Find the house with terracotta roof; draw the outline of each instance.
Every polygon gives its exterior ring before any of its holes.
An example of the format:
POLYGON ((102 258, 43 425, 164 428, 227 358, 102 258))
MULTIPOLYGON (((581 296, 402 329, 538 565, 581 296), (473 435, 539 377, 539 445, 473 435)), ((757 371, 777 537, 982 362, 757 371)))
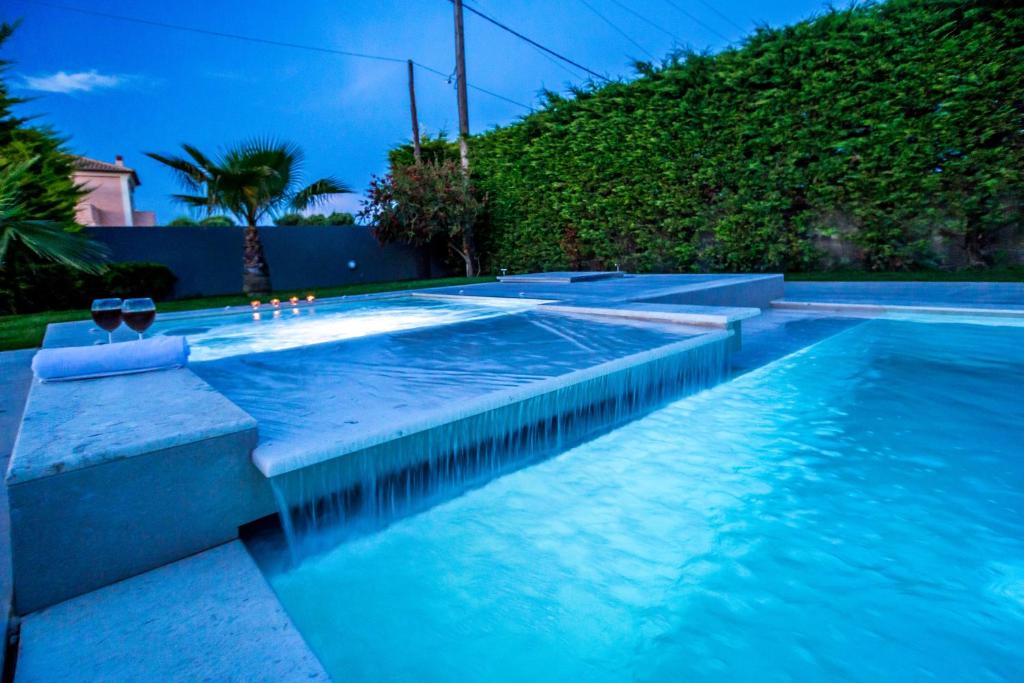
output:
POLYGON ((75 157, 72 179, 85 190, 86 194, 80 199, 76 208, 76 221, 85 226, 102 226, 131 227, 154 226, 156 222, 155 212, 134 210, 134 189, 141 184, 137 173, 125 165, 122 155, 117 155, 114 164, 85 157, 75 157))

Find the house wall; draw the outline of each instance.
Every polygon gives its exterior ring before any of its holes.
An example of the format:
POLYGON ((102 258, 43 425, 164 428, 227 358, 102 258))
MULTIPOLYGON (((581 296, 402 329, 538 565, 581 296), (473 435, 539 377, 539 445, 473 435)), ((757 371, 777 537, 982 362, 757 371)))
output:
MULTIPOLYGON (((89 193, 79 201, 77 209, 77 220, 80 224, 88 226, 100 225, 111 226, 122 226, 126 224, 124 187, 127 177, 115 174, 92 173, 85 171, 76 171, 73 176, 75 182, 83 185, 89 193)), ((130 194, 127 200, 130 212, 130 194)))
MULTIPOLYGON (((274 288, 287 290, 441 276, 441 270, 427 261, 416 249, 403 245, 380 245, 365 226, 326 226, 278 227, 260 228, 274 288)), ((231 294, 241 292, 243 229, 228 227, 157 227, 129 230, 118 227, 95 227, 85 229, 88 235, 106 245, 111 250, 113 262, 140 261, 160 263, 170 268, 178 278, 174 294, 176 298, 205 295, 231 294)))

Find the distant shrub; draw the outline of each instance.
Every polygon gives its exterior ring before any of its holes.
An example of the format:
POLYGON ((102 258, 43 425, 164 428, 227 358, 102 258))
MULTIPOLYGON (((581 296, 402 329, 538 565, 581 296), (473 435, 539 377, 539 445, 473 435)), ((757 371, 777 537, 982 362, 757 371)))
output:
POLYGON ((296 213, 286 213, 277 218, 275 222, 276 225, 285 227, 292 226, 332 226, 351 225, 355 224, 355 218, 352 214, 345 212, 333 212, 328 215, 318 214, 304 215, 296 213))
POLYGON ((176 277, 171 270, 162 264, 139 262, 112 263, 102 274, 92 275, 58 264, 35 264, 26 268, 15 283, 0 291, 0 313, 25 313, 49 310, 87 308, 93 299, 108 297, 128 298, 137 297, 150 297, 157 301, 167 299, 172 293, 176 277))
POLYGON ((169 227, 194 227, 198 226, 215 227, 233 227, 235 224, 233 220, 226 216, 220 215, 211 215, 198 220, 192 218, 187 216, 183 216, 176 218, 167 224, 169 227))
POLYGON ((297 213, 287 213, 280 216, 274 221, 277 226, 297 226, 303 224, 304 216, 297 213))
POLYGON ((213 216, 208 216, 199 221, 198 225, 210 227, 235 227, 235 222, 230 218, 223 215, 211 215, 213 216))

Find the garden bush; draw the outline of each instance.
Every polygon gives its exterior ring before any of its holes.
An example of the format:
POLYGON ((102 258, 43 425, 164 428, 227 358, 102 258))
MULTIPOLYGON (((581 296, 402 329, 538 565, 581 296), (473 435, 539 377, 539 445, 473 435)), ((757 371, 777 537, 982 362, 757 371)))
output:
POLYGON ((0 290, 0 314, 87 308, 93 299, 109 297, 125 298, 150 297, 157 301, 167 299, 172 294, 176 278, 169 268, 161 264, 140 262, 123 262, 109 265, 102 274, 93 275, 55 263, 38 263, 26 266, 15 283, 0 290))

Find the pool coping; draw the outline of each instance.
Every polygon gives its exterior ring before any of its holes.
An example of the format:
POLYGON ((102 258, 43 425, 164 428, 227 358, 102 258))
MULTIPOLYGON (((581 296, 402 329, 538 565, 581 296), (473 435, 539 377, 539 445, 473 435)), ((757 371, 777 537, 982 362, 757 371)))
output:
POLYGON ((772 308, 787 310, 800 310, 828 312, 846 314, 862 314, 870 316, 876 316, 888 313, 910 313, 936 315, 963 315, 983 317, 1003 317, 1024 318, 1024 309, 977 308, 946 306, 928 306, 826 302, 813 302, 783 300, 771 301, 772 308))

